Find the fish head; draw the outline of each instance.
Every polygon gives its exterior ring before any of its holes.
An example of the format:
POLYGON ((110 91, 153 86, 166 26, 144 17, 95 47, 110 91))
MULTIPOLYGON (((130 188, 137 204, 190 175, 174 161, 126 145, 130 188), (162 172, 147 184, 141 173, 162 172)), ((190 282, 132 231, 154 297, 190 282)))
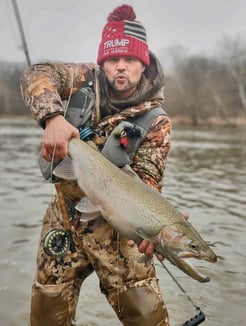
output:
POLYGON ((184 272, 193 278, 200 282, 205 282, 209 281, 209 277, 207 277, 198 272, 194 267, 188 260, 190 258, 194 258, 199 260, 203 260, 211 262, 216 262, 217 257, 213 250, 209 246, 201 237, 193 227, 190 223, 184 220, 184 223, 180 222, 165 226, 159 233, 159 248, 157 245, 157 252, 162 254, 172 263, 184 272))

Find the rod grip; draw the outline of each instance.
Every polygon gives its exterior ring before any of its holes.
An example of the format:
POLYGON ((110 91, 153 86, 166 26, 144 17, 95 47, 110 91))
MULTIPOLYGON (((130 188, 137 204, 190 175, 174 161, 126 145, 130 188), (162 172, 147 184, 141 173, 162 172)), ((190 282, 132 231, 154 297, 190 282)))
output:
POLYGON ((66 203, 64 198, 62 190, 62 186, 60 182, 56 182, 55 185, 57 193, 60 210, 63 218, 64 226, 65 230, 71 230, 70 220, 68 215, 66 203))
POLYGON ((71 226, 66 204, 65 199, 63 195, 62 188, 62 186, 60 182, 56 182, 55 185, 57 193, 60 210, 63 218, 64 226, 64 227, 66 231, 69 235, 70 239, 70 246, 71 256, 72 260, 76 261, 78 260, 77 256, 78 257, 72 235, 71 226))

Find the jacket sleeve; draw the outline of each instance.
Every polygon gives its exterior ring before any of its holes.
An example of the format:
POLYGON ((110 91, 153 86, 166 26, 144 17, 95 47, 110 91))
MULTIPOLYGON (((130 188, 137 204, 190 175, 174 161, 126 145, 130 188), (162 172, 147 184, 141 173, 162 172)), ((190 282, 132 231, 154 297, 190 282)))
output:
POLYGON ((138 174, 143 181, 154 189, 160 192, 161 191, 164 172, 166 166, 167 156, 168 155, 171 143, 170 137, 171 129, 171 123, 170 119, 166 116, 162 115, 157 117, 153 122, 151 127, 145 139, 140 146, 134 157, 132 167, 134 171, 138 174))
POLYGON ((79 88, 80 88, 92 72, 95 67, 95 64, 74 64, 47 63, 43 64, 38 64, 26 69, 21 75, 20 80, 20 85, 23 98, 26 105, 34 116, 39 125, 45 128, 45 120, 49 117, 60 114, 64 114, 64 105, 63 101, 65 100, 79 88))

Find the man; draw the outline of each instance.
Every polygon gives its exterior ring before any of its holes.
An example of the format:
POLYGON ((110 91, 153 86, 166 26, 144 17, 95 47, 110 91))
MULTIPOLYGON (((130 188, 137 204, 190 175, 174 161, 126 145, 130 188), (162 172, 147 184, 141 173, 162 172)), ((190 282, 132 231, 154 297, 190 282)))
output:
MULTIPOLYGON (((83 137, 84 128, 72 125, 67 117, 72 109, 66 109, 64 100, 68 104, 84 85, 93 82, 96 98, 92 111, 86 125, 97 148, 113 162, 121 167, 128 163, 144 182, 157 191, 161 192, 163 175, 170 146, 170 121, 163 109, 163 100, 164 76, 158 60, 148 49, 145 30, 142 24, 135 20, 136 16, 131 6, 124 5, 115 9, 109 16, 103 31, 98 53, 97 64, 61 64, 51 63, 35 65, 26 70, 21 77, 21 84, 24 101, 30 109, 39 125, 44 128, 41 154, 46 161, 51 162, 55 159, 63 159, 68 153, 68 141, 73 137, 83 137), (115 156, 112 142, 116 142, 123 155, 115 156), (148 129, 145 137, 141 139, 141 125, 148 129), (115 136, 115 126, 123 126, 120 135, 115 136), (122 122, 128 122, 127 127, 122 122)), ((145 264, 135 261, 139 251, 152 257, 154 244, 144 240, 138 247, 120 235, 101 218, 88 222, 82 222, 78 213, 74 208, 83 195, 76 182, 61 181, 63 194, 70 212, 72 236, 78 256, 77 261, 72 260, 68 253, 59 258, 49 256, 44 249, 44 240, 49 231, 64 228, 57 197, 53 198, 44 217, 37 262, 37 273, 33 284, 30 322, 31 326, 72 325, 75 316, 80 288, 85 278, 95 271, 100 281, 100 288, 124 325, 156 325, 169 326, 167 311, 159 287, 153 262, 151 259, 145 264)))

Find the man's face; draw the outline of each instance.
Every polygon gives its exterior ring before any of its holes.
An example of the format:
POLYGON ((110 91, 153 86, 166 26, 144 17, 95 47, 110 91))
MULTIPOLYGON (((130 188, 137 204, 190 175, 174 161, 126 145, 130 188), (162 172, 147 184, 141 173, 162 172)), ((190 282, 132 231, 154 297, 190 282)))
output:
POLYGON ((113 97, 119 99, 123 99, 128 97, 132 95, 135 90, 138 83, 145 68, 141 61, 133 57, 113 57, 109 59, 106 59, 103 65, 103 68, 110 87, 111 92, 113 97))

